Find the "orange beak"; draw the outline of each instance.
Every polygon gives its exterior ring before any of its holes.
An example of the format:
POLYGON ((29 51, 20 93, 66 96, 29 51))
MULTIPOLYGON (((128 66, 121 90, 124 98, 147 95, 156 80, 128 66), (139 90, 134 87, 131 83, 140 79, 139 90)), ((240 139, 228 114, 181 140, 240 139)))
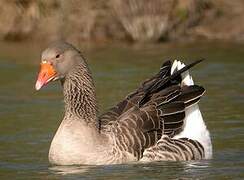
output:
POLYGON ((45 85, 49 82, 54 79, 57 73, 54 69, 52 65, 50 63, 46 62, 42 62, 41 65, 40 72, 39 72, 37 80, 35 85, 35 89, 38 90, 39 90, 45 85))

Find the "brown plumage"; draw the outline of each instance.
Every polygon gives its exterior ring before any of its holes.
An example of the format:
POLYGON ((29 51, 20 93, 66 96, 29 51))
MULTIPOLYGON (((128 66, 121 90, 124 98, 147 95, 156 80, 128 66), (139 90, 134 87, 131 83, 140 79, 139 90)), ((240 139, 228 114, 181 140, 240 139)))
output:
POLYGON ((51 163, 64 165, 75 164, 103 164, 122 163, 141 160, 143 161, 164 160, 191 160, 204 158, 204 148, 202 144, 196 140, 185 138, 173 139, 182 132, 185 126, 186 109, 197 103, 204 92, 204 88, 196 85, 182 86, 182 74, 194 65, 200 62, 199 60, 172 73, 172 64, 169 60, 163 64, 160 70, 156 75, 142 83, 137 90, 133 92, 115 106, 99 117, 97 115, 97 105, 94 86, 91 74, 84 59, 78 50, 68 43, 61 42, 53 44, 42 53, 42 64, 48 64, 49 71, 41 69, 35 89, 39 89, 50 81, 60 79, 62 83, 64 96, 65 108, 65 113, 64 118, 52 142, 49 153, 49 159, 51 163), (50 76, 47 72, 53 72, 50 76))

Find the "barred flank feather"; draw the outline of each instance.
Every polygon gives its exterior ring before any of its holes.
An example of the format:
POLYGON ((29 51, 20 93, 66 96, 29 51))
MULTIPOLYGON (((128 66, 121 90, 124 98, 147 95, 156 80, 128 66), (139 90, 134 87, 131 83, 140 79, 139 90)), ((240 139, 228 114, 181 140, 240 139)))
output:
POLYGON ((175 139, 171 139, 167 136, 164 135, 157 143, 156 145, 145 150, 143 157, 140 161, 156 161, 163 160, 172 161, 193 160, 199 160, 204 158, 204 149, 202 145, 198 142, 190 139, 185 138, 175 139))

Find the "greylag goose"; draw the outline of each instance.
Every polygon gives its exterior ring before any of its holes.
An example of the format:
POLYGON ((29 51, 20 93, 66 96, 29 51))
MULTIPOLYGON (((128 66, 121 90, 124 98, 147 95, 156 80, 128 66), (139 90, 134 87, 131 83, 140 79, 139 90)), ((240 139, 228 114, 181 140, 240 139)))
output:
POLYGON ((209 132, 204 122, 197 103, 206 90, 202 87, 194 84, 192 79, 187 70, 201 61, 186 65, 176 60, 174 62, 168 61, 164 63, 156 75, 142 83, 135 91, 131 93, 114 107, 99 117, 94 85, 91 73, 84 58, 78 49, 66 42, 57 42, 50 45, 47 49, 42 52, 41 59, 41 68, 35 86, 36 90, 40 89, 51 81, 60 80, 63 88, 65 110, 64 117, 52 141, 49 152, 49 160, 51 164, 61 165, 88 164, 94 165, 126 163, 136 161, 146 162, 157 161, 173 161, 192 160, 209 159, 212 155, 212 147, 209 132))

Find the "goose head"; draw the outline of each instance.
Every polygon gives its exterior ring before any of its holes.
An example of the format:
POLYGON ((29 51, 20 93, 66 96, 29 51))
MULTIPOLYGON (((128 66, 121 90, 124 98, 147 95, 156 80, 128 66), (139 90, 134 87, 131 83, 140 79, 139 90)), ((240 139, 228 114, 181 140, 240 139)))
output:
POLYGON ((35 90, 39 90, 50 82, 64 79, 67 74, 78 64, 83 60, 79 51, 75 47, 68 43, 64 42, 55 42, 42 52, 41 57, 40 71, 39 72, 35 86, 35 90))

